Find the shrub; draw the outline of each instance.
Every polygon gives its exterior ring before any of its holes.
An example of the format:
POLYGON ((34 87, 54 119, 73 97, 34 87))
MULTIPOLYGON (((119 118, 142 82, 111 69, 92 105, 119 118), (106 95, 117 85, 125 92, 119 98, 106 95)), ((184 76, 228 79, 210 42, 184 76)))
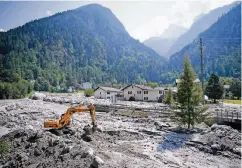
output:
POLYGON ((94 90, 92 89, 86 89, 84 93, 86 97, 89 97, 94 95, 94 90))
POLYGON ((129 101, 135 101, 135 99, 132 95, 129 99, 129 101))
POLYGON ((9 144, 8 143, 4 141, 0 141, 0 156, 2 156, 8 153, 10 149, 9 144))

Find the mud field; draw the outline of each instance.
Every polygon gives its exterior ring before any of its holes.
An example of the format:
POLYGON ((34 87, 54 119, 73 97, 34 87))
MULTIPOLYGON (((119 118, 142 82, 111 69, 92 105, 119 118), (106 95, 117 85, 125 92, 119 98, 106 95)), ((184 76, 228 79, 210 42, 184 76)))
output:
POLYGON ((200 130, 187 133, 181 130, 176 129, 176 124, 162 118, 137 113, 121 112, 109 112, 111 113, 97 112, 96 118, 98 125, 98 130, 92 134, 88 134, 88 126, 91 122, 89 113, 79 113, 73 115, 70 129, 59 130, 43 129, 43 123, 45 119, 59 119, 60 115, 66 111, 70 106, 54 102, 39 100, 24 99, 20 100, 4 100, 0 101, 0 139, 6 141, 10 144, 10 153, 0 158, 0 168, 21 167, 33 168, 56 167, 91 168, 89 167, 118 168, 148 168, 175 167, 224 168, 239 168, 241 160, 241 133, 238 131, 228 126, 214 125, 210 127, 203 125, 200 130))

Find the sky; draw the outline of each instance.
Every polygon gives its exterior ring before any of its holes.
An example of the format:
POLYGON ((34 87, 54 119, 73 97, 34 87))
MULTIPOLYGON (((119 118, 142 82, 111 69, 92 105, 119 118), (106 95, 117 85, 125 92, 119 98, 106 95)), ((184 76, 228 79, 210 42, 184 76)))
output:
MULTIPOLYGON (((13 12, 12 13, 16 19, 12 21, 12 25, 19 26, 23 23, 21 16, 26 18, 25 22, 38 18, 49 16, 54 14, 58 12, 76 8, 87 4, 94 3, 98 3, 106 7, 111 9, 111 10, 123 24, 125 28, 129 33, 133 37, 141 41, 142 42, 147 39, 154 36, 158 36, 162 34, 165 29, 169 27, 170 23, 188 28, 192 25, 196 17, 203 13, 207 13, 211 10, 225 5, 233 2, 233 0, 186 0, 188 1, 181 0, 177 0, 141 1, 136 0, 130 1, 98 1, 81 1, 63 2, 53 1, 52 5, 44 5, 45 2, 32 2, 36 4, 36 8, 33 14, 28 13, 23 16, 30 8, 28 5, 22 5, 21 10, 17 15, 11 7, 4 7, 4 10, 0 11, 0 20, 2 19, 4 25, 4 18, 6 18, 6 22, 10 22, 10 18, 6 17, 10 16, 9 12, 13 12)), ((4 29, 2 25, 0 23, 0 29, 4 29)), ((0 8, 1 10, 1 5, 5 2, 0 2, 0 8)), ((16 9, 20 7, 19 3, 16 7, 16 9)), ((16 2, 12 2, 13 5, 16 2)))

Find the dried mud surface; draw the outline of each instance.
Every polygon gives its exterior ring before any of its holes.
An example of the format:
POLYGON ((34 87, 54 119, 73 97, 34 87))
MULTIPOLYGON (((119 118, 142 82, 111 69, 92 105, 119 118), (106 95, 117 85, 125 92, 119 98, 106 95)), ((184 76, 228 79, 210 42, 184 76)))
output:
POLYGON ((201 168, 206 167, 217 168, 240 167, 241 151, 241 133, 231 127, 214 125, 211 127, 203 127, 201 132, 197 132, 187 133, 175 131, 175 124, 157 117, 140 115, 135 117, 112 112, 110 113, 98 112, 96 117, 99 129, 89 136, 84 128, 89 129, 88 125, 91 122, 89 113, 82 113, 74 114, 70 128, 62 130, 51 130, 43 128, 43 123, 45 119, 59 119, 59 116, 71 106, 62 104, 40 100, 23 99, 21 100, 4 100, 0 101, 0 139, 9 142, 11 149, 10 153, 5 156, 0 158, 0 168, 21 167, 35 168, 54 167, 78 167, 82 168, 95 167, 112 168, 116 167, 125 168, 139 168, 182 167, 193 167, 201 168))

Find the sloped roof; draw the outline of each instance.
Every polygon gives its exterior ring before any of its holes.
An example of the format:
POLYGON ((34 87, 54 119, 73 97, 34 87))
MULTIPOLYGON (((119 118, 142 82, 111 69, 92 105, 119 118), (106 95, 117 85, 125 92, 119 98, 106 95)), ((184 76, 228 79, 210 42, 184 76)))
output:
POLYGON ((155 89, 149 86, 143 85, 134 84, 130 84, 132 85, 128 85, 121 90, 123 90, 131 86, 134 86, 139 88, 143 90, 153 90, 155 89))
POLYGON ((101 89, 105 91, 114 92, 121 92, 121 90, 119 89, 108 87, 99 87, 95 89, 95 91, 100 88, 101 89))

